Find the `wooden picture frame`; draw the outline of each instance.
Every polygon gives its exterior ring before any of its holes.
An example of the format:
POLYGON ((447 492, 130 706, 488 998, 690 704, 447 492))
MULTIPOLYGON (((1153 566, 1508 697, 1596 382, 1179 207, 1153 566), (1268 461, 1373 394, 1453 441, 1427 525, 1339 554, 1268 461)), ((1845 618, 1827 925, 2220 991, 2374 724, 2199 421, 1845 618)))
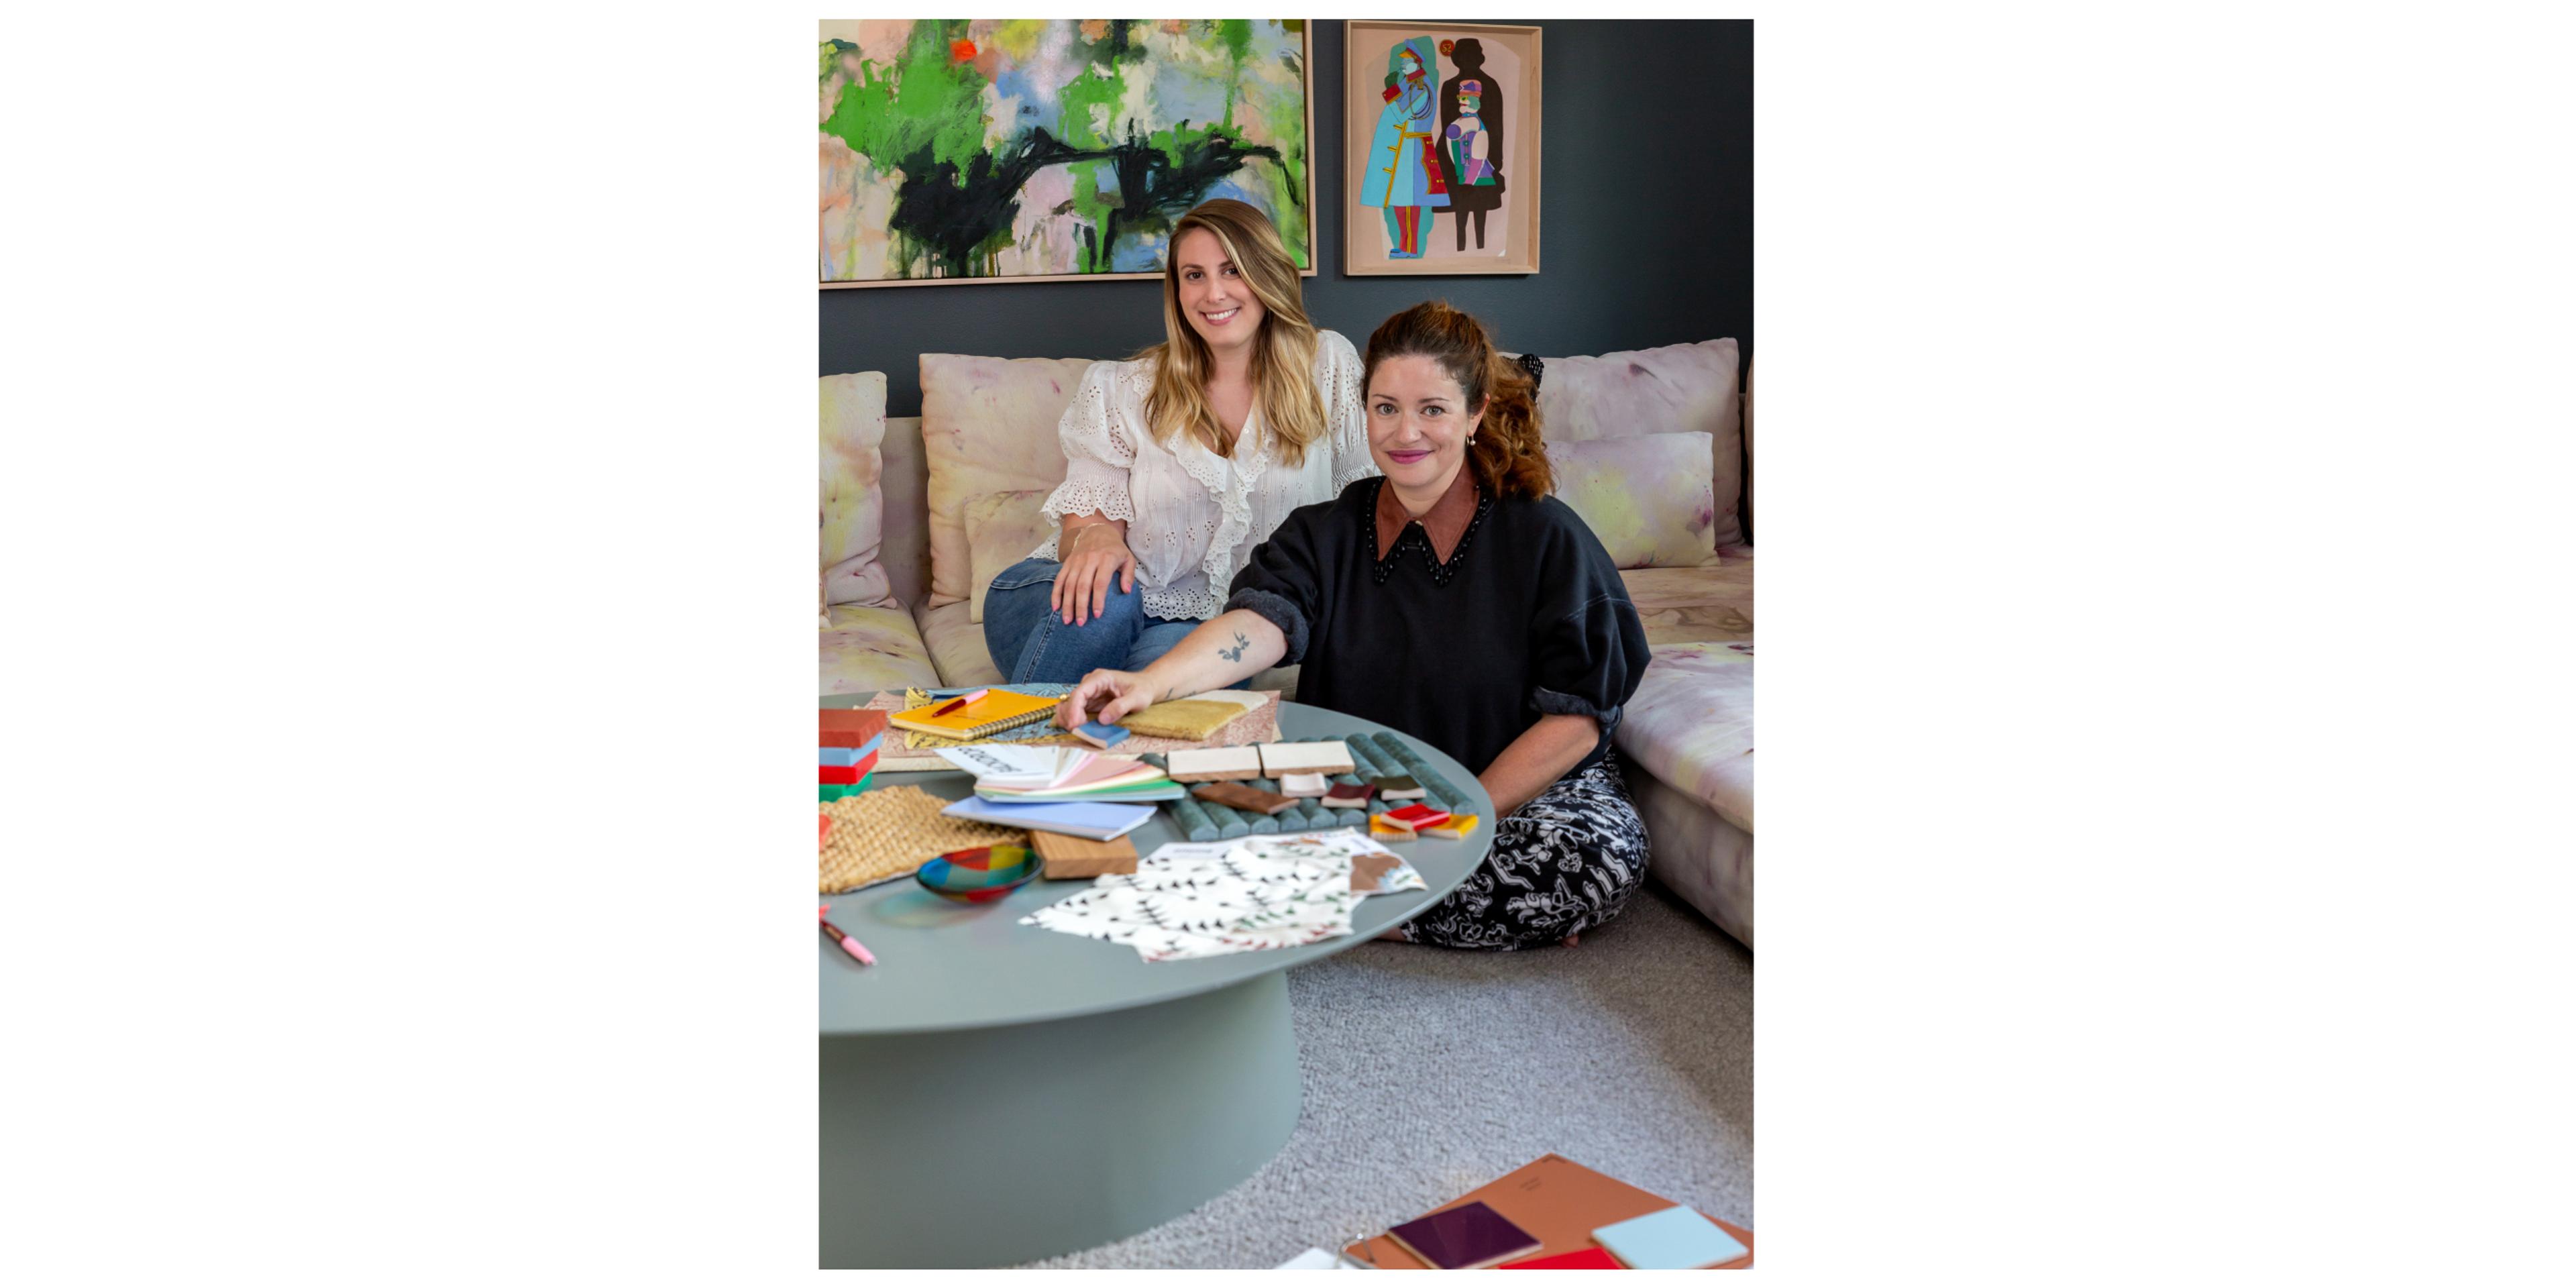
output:
MULTIPOLYGON (((868 224, 854 207, 863 207, 874 213, 894 208, 892 177, 875 170, 876 160, 859 153, 846 136, 863 132, 846 126, 835 133, 839 100, 853 80, 845 66, 836 81, 834 41, 855 47, 864 43, 862 29, 874 28, 882 47, 889 29, 939 25, 942 40, 953 35, 974 50, 962 50, 956 65, 976 69, 997 58, 997 50, 978 46, 975 35, 992 29, 1023 25, 1020 21, 924 19, 920 20, 820 21, 819 31, 822 42, 822 98, 818 105, 822 124, 822 193, 818 261, 820 289, 1042 282, 1159 280, 1161 249, 1155 250, 1156 266, 1149 271, 1043 272, 874 277, 833 279, 830 274, 837 259, 856 265, 861 257, 846 239, 836 244, 836 214, 845 227, 844 238, 875 238, 881 230, 868 224)), ((1300 276, 1315 276, 1322 244, 1316 230, 1312 43, 1312 24, 1300 19, 1219 20, 1025 20, 1074 28, 1086 40, 1092 27, 1136 28, 1141 39, 1157 36, 1143 28, 1161 28, 1173 22, 1223 23, 1237 21, 1273 23, 1296 39, 1300 137, 1294 143, 1295 165, 1288 165, 1286 156, 1264 160, 1303 179, 1286 181, 1287 198, 1303 211, 1302 238, 1289 237, 1290 254, 1303 257, 1300 276)), ((1247 132, 1239 142, 1245 151, 1286 150, 1289 142, 1247 132)), ((1074 165, 1109 160, 1103 154, 1068 161, 1040 163, 1039 170, 1070 170, 1074 165)), ((1062 216, 1071 202, 1046 201, 1038 208, 1062 216)), ((1075 182, 1058 175, 1042 198, 1053 196, 1052 187, 1074 190, 1075 182)), ((891 79, 884 59, 874 59, 862 74, 874 72, 891 79)), ((1038 177, 1034 171, 1009 197, 1026 196, 1038 177)), ((994 39, 983 44, 999 47, 1012 33, 993 30, 994 39)), ((1253 195, 1237 191, 1206 191, 1200 197, 1253 195)), ((1111 128, 1123 128, 1126 122, 1115 119, 1115 104, 1105 104, 1112 113, 1111 128)), ((977 155, 989 167, 997 160, 989 149, 977 155)), ((1031 214, 1023 201, 1022 214, 1014 219, 1014 230, 1031 214)), ((1275 204, 1253 201, 1278 219, 1275 204)), ((1178 211, 1165 211, 1161 218, 1178 218, 1178 211)), ((893 255, 892 248, 879 247, 879 255, 893 255)), ((1077 221, 1067 235, 1083 232, 1077 221)), ((1096 246, 1097 227, 1089 228, 1096 246)), ((1103 254, 1120 254, 1115 246, 1103 254)), ((1071 254, 1085 253, 1077 246, 1071 254)))
POLYGON ((1536 274, 1540 269, 1542 41, 1541 27, 1432 21, 1394 22, 1353 19, 1345 24, 1345 190, 1341 208, 1345 275, 1536 274), (1398 46, 1425 52, 1420 89, 1409 95, 1393 87, 1398 46), (1479 90, 1477 123, 1452 142, 1446 131, 1462 119, 1458 86, 1472 82, 1479 90), (1432 195, 1431 162, 1437 165, 1438 204, 1386 199, 1432 195), (1460 169, 1466 159, 1478 162, 1473 183, 1460 169), (1426 90, 1430 107, 1403 110, 1426 90), (1462 158, 1461 145, 1479 155, 1462 158), (1403 254, 1408 236, 1415 254, 1403 254))

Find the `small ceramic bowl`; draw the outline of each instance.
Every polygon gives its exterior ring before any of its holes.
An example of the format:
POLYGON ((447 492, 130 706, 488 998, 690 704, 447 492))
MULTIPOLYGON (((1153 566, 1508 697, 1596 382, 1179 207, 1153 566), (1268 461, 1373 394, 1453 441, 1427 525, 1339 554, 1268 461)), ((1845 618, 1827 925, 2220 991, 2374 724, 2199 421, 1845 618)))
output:
POLYGON ((914 876, 921 886, 942 897, 961 902, 978 903, 998 899, 1038 876, 1043 866, 1038 855, 1028 848, 1014 845, 997 845, 950 852, 933 859, 918 869, 914 876))

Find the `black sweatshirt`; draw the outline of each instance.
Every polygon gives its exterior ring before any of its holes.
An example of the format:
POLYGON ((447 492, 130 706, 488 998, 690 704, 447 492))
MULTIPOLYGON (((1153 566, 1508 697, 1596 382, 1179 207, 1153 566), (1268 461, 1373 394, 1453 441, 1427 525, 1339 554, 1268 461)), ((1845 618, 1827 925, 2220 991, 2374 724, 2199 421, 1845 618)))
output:
POLYGON ((1375 512, 1383 476, 1355 481, 1334 501, 1298 508, 1258 547, 1233 581, 1227 608, 1247 608, 1276 624, 1289 641, 1282 665, 1301 663, 1297 700, 1384 724, 1437 747, 1479 775, 1543 714, 1591 714, 1602 724, 1599 742, 1574 769, 1589 767, 1605 754, 1625 703, 1635 692, 1651 656, 1642 625, 1609 554, 1573 510, 1557 499, 1479 498, 1475 516, 1444 566, 1420 526, 1410 524, 1383 559, 1378 557, 1375 512))

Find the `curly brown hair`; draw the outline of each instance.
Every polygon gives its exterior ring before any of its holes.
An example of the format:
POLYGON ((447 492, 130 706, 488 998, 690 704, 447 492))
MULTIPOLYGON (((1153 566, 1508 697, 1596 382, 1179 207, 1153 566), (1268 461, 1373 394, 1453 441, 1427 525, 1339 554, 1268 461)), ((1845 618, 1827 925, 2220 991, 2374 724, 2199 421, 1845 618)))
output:
POLYGON ((1363 390, 1380 362, 1399 356, 1431 357, 1460 388, 1470 415, 1481 409, 1484 417, 1467 449, 1467 460, 1477 482, 1489 496, 1537 499, 1553 492, 1553 480, 1541 435, 1535 383, 1527 371, 1496 352, 1486 328, 1476 318, 1441 301, 1427 301, 1386 319, 1372 334, 1365 352, 1363 390))

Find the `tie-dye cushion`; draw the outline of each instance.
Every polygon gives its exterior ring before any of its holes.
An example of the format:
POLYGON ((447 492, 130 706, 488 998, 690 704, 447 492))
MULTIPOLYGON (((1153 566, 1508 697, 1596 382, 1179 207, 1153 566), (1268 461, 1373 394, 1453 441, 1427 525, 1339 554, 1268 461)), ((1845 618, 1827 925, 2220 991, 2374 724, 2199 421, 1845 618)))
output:
POLYGON ((833 605, 828 612, 828 626, 820 632, 820 692, 822 696, 900 688, 910 685, 939 688, 939 675, 909 614, 898 608, 833 605))
POLYGON ((1712 436, 1711 482, 1714 501, 1712 540, 1723 547, 1743 540, 1737 511, 1742 488, 1741 408, 1738 394, 1740 350, 1732 338, 1590 356, 1545 358, 1539 397, 1543 434, 1550 445, 1676 432, 1705 432, 1712 436))
POLYGON ((972 555, 963 520, 967 501, 997 492, 1036 490, 1051 492, 1064 478, 1067 467, 1056 429, 1090 359, 1007 359, 926 353, 918 359, 923 397, 922 434, 927 464, 932 581, 927 608, 967 602, 974 596, 972 555))
POLYGON ((970 549, 972 622, 983 621, 984 599, 991 582, 1003 571, 1025 559, 1057 529, 1041 510, 1052 489, 997 492, 968 501, 963 508, 963 522, 970 549))
POLYGON ((1675 432, 1623 438, 1548 443, 1547 451, 1558 497, 1576 511, 1621 569, 1697 567, 1715 563, 1714 510, 1710 480, 1712 436, 1704 432, 1675 432))
POLYGON ((826 603, 881 606, 889 602, 888 578, 879 560, 885 510, 881 486, 886 378, 881 372, 861 372, 820 378, 820 554, 826 603))

